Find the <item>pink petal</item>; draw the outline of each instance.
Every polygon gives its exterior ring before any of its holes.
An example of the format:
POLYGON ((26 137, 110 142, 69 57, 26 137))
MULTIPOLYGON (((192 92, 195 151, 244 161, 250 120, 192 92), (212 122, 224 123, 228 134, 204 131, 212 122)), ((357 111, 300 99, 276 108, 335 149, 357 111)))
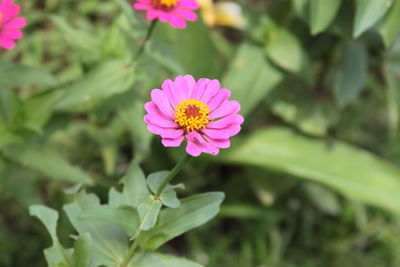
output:
MULTIPOLYGON (((184 78, 185 78, 188 85, 190 89, 190 91, 192 91, 196 84, 196 81, 192 75, 185 75, 184 78)), ((191 96, 191 94, 188 95, 191 96)))
POLYGON ((233 114, 216 121, 213 121, 207 124, 207 128, 214 129, 222 129, 227 127, 232 124, 240 125, 244 122, 244 118, 241 115, 237 114, 233 114))
POLYGON ((190 155, 195 157, 199 156, 202 152, 202 150, 201 146, 198 145, 190 141, 188 141, 187 144, 186 148, 186 152, 190 155))
POLYGON ((12 18, 16 16, 20 13, 20 6, 16 5, 11 5, 3 12, 4 16, 3 18, 3 22, 7 22, 8 21, 12 18))
POLYGON ((147 17, 149 20, 153 20, 159 18, 162 14, 162 12, 157 10, 149 10, 147 13, 147 17))
POLYGON ((170 25, 176 28, 186 28, 186 23, 182 18, 171 13, 168 13, 168 17, 166 19, 170 25))
POLYGON ((192 21, 196 21, 198 17, 196 13, 192 11, 183 9, 176 9, 173 13, 187 20, 192 21))
POLYGON ((184 136, 183 135, 175 139, 165 138, 162 139, 162 144, 166 147, 179 147, 184 139, 184 136))
POLYGON ((174 112, 169 101, 167 97, 163 91, 159 89, 153 89, 151 92, 151 98, 153 102, 154 102, 161 112, 172 119, 175 117, 174 112))
POLYGON ((164 119, 168 120, 173 121, 173 120, 161 112, 158 107, 154 103, 150 101, 150 102, 145 103, 144 108, 145 106, 145 110, 149 113, 147 114, 156 115, 157 115, 163 118, 164 119))
POLYGON ((179 127, 178 126, 175 122, 168 120, 162 118, 162 117, 154 115, 147 114, 146 116, 145 114, 144 121, 147 123, 151 123, 160 127, 175 128, 179 127))
POLYGON ((159 15, 158 16, 159 20, 162 22, 169 22, 170 15, 166 12, 161 10, 158 10, 159 15))
POLYGON ((162 85, 162 89, 165 93, 171 104, 175 107, 178 103, 179 102, 175 96, 176 90, 175 92, 175 87, 171 88, 171 84, 174 83, 169 79, 168 79, 164 81, 162 85))
POLYGON ((203 103, 208 103, 211 98, 216 95, 216 94, 220 88, 220 84, 218 80, 211 80, 207 85, 206 89, 205 89, 204 93, 200 99, 200 101, 205 102, 203 103))
POLYGON ((132 6, 137 10, 147 10, 152 9, 152 6, 149 4, 140 3, 136 3, 132 6))
POLYGON ((230 140, 228 139, 215 139, 205 135, 203 137, 211 144, 218 148, 229 148, 230 146, 230 140))
POLYGON ((229 89, 220 89, 217 93, 208 103, 208 109, 209 107, 210 111, 214 111, 217 108, 229 98, 231 94, 229 89))
POLYGON ((236 113, 240 110, 240 105, 237 101, 233 100, 229 100, 231 101, 226 101, 221 104, 220 106, 210 113, 210 117, 211 119, 215 119, 227 116, 231 114, 236 113))
POLYGON ((227 139, 235 135, 240 132, 241 128, 239 125, 233 124, 234 125, 229 125, 229 126, 223 129, 210 129, 207 128, 201 131, 208 136, 215 139, 227 139))
POLYGON ((178 7, 190 9, 196 10, 194 9, 198 9, 201 7, 195 2, 197 1, 189 0, 182 0, 178 3, 178 7))
POLYGON ((22 28, 26 26, 26 19, 21 17, 18 17, 11 20, 2 26, 2 28, 6 30, 11 29, 17 29, 22 28))
POLYGON ((193 99, 200 99, 203 95, 206 88, 210 80, 205 78, 200 78, 202 79, 199 79, 196 85, 193 89, 192 94, 190 98, 193 99))
POLYGON ((186 149, 187 153, 193 156, 199 156, 202 152, 215 155, 219 153, 219 149, 211 144, 205 141, 201 135, 197 132, 190 132, 190 133, 186 135, 187 142, 187 146, 186 149))
POLYGON ((18 30, 10 30, 8 31, 4 31, 0 33, 0 36, 3 38, 15 40, 20 39, 24 36, 23 35, 22 31, 18 30))
POLYGON ((178 129, 166 128, 160 127, 151 123, 148 123, 147 128, 149 131, 155 134, 159 135, 163 138, 166 138, 175 139, 179 137, 184 134, 183 130, 178 129))
POLYGON ((175 79, 174 83, 176 88, 179 89, 180 94, 181 98, 179 101, 184 100, 185 100, 189 99, 189 92, 190 90, 188 84, 185 79, 184 76, 177 76, 175 79))
POLYGON ((151 4, 151 0, 138 0, 138 2, 147 4, 151 4))
POLYGON ((2 38, 0 35, 0 47, 2 47, 7 50, 13 49, 15 46, 15 42, 13 40, 2 38))
POLYGON ((0 12, 5 13, 4 11, 11 5, 13 4, 13 0, 5 0, 1 2, 0 3, 0 12))

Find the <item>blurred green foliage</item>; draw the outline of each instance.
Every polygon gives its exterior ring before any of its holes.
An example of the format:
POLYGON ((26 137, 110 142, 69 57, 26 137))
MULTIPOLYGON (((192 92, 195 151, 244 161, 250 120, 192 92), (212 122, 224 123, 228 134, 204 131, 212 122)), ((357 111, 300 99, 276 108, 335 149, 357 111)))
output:
MULTIPOLYGON (((24 37, 11 52, 0 51, 0 266, 46 266, 42 250, 62 248, 69 261, 75 266, 86 266, 90 249, 100 254, 99 261, 108 259, 106 253, 88 247, 92 240, 83 228, 99 218, 106 221, 122 239, 115 241, 117 251, 133 230, 121 220, 110 221, 110 217, 137 219, 130 209, 110 209, 105 216, 100 204, 124 200, 123 193, 115 190, 133 158, 140 164, 145 173, 171 168, 182 155, 181 149, 163 148, 158 137, 154 137, 145 129, 143 103, 148 100, 150 90, 159 87, 163 79, 189 73, 197 77, 219 78, 241 104, 246 121, 240 136, 232 139, 232 147, 215 157, 204 156, 191 162, 176 181, 185 183, 186 189, 177 192, 183 197, 206 191, 224 191, 226 196, 217 219, 163 245, 159 251, 184 257, 193 261, 179 260, 182 266, 191 266, 192 261, 208 266, 400 266, 400 149, 399 136, 400 74, 400 1, 388 0, 238 0, 248 24, 244 30, 222 27, 210 28, 200 19, 183 30, 174 29, 163 23, 158 24, 143 57, 134 61, 134 56, 146 34, 147 22, 135 13, 124 0, 45 0, 19 2, 29 23, 24 37), (77 223, 74 211, 79 201, 92 211, 84 215, 85 223, 77 223), (51 238, 39 222, 28 215, 31 204, 41 204, 52 207, 32 206, 30 213, 46 222, 51 238), (71 255, 72 235, 76 234, 74 228, 81 234, 71 255), (87 187, 75 195, 77 188, 70 188, 77 183, 87 187)), ((159 226, 150 231, 144 246, 153 249, 201 223, 195 223, 186 228, 172 227, 162 239, 154 238, 163 228, 159 226)), ((157 253, 146 259, 149 265, 176 266, 175 257, 157 253)), ((183 198, 181 205, 193 207, 205 199, 183 198)), ((210 216, 215 214, 215 203, 220 203, 221 195, 211 195, 216 198, 208 207, 210 216)), ((181 216, 170 208, 159 216, 181 216)))

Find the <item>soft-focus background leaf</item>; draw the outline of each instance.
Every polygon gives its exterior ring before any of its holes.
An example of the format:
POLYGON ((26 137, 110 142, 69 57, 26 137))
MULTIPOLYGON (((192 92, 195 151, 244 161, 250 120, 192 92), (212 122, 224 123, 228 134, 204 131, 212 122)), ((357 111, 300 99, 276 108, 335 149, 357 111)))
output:
POLYGON ((365 31, 376 23, 390 8, 395 1, 389 0, 356 0, 356 10, 354 26, 354 34, 353 32, 354 37, 358 37, 365 31))
POLYGON ((342 0, 333 0, 329 1, 311 0, 310 3, 310 19, 311 33, 314 35, 319 33, 326 29, 334 19, 340 7, 342 0))
POLYGON ((348 197, 384 208, 398 214, 400 213, 400 197, 398 193, 400 189, 400 169, 375 157, 369 153, 339 142, 332 141, 324 142, 303 137, 289 130, 281 128, 261 129, 220 159, 229 163, 247 164, 282 171, 300 178, 312 180, 329 186, 344 194, 348 197))

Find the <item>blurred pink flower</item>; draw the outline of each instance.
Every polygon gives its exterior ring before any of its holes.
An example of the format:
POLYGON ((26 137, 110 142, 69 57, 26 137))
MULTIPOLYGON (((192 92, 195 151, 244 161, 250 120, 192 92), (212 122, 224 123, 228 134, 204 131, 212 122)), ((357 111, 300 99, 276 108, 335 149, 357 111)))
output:
POLYGON ((178 76, 174 81, 167 79, 162 85, 162 90, 154 88, 151 92, 151 101, 145 104, 146 113, 144 120, 147 124, 147 129, 153 133, 161 136, 163 145, 167 147, 179 147, 185 138, 187 142, 186 149, 187 153, 193 156, 199 156, 202 152, 215 155, 219 153, 219 148, 227 148, 231 145, 229 138, 239 133, 241 129, 241 125, 244 121, 243 117, 239 115, 240 105, 236 100, 228 100, 231 94, 229 89, 221 88, 218 80, 213 80, 202 78, 197 81, 190 75, 178 76))
POLYGON ((13 5, 13 0, 4 0, 0 2, 0 46, 7 50, 13 49, 15 46, 15 40, 21 39, 23 35, 21 28, 25 27, 26 23, 26 19, 22 17, 16 17, 20 12, 20 5, 13 5))
POLYGON ((147 10, 147 19, 152 20, 158 19, 163 22, 168 22, 172 26, 176 28, 185 28, 186 24, 185 19, 191 21, 197 20, 197 14, 193 10, 199 9, 199 5, 197 4, 195 0, 139 0, 133 5, 136 10, 147 10))

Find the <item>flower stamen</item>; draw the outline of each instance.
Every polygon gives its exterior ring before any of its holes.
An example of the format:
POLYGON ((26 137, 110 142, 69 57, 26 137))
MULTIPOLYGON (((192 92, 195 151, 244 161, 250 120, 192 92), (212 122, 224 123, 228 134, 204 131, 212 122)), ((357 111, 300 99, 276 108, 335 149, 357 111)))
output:
POLYGON ((166 11, 170 10, 176 6, 179 1, 180 0, 151 0, 151 4, 154 8, 161 9, 165 11, 166 11))
POLYGON ((184 100, 179 103, 178 104, 175 109, 175 115, 176 119, 173 121, 178 123, 180 127, 184 128, 188 132, 201 130, 201 129, 205 128, 205 125, 210 122, 209 117, 210 110, 205 103, 198 100, 192 99, 184 100))

